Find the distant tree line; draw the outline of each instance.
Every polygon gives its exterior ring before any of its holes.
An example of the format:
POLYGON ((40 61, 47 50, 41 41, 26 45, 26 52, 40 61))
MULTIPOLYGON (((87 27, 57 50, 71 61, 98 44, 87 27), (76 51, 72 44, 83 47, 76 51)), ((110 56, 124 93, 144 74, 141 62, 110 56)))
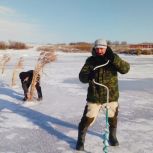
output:
POLYGON ((6 42, 2 41, 0 41, 0 48, 1 50, 10 49, 28 49, 29 48, 25 43, 13 41, 6 42))
MULTIPOLYGON (((131 45, 129 44, 125 41, 120 41, 122 42, 117 41, 113 41, 113 42, 109 40, 107 42, 109 46, 113 49, 114 52, 119 53, 130 54, 134 54, 138 55, 143 54, 148 55, 153 54, 153 48, 148 48, 150 49, 144 48, 131 48, 131 45)), ((58 46, 58 49, 65 52, 91 52, 93 45, 93 43, 83 42, 72 42, 68 44, 63 44, 58 46)), ((137 43, 136 45, 138 45, 137 43)))

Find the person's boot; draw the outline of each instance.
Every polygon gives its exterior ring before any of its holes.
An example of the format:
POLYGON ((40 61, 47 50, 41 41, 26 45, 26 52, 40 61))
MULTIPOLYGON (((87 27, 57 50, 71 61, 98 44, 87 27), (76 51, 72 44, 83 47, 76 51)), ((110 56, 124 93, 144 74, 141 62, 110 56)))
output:
POLYGON ((76 146, 76 150, 80 151, 84 151, 84 146, 85 138, 87 131, 87 130, 89 126, 92 122, 94 119, 95 118, 91 118, 83 116, 79 125, 78 132, 78 138, 76 146))
POLYGON ((28 99, 25 97, 21 100, 26 101, 28 99))
POLYGON ((21 100, 26 101, 28 100, 27 94, 25 94, 25 97, 21 100))
POLYGON ((38 97, 37 101, 42 101, 43 98, 42 97, 38 97))
POLYGON ((79 130, 78 133, 78 138, 76 146, 76 150, 83 151, 84 151, 84 145, 86 132, 84 131, 79 130))
POLYGON ((87 117, 83 117, 83 118, 80 123, 78 129, 78 138, 76 146, 76 150, 83 151, 84 151, 84 147, 85 137, 87 132, 88 126, 86 122, 88 119, 87 117))
POLYGON ((116 136, 117 124, 118 109, 118 108, 117 106, 116 111, 114 117, 110 117, 108 118, 109 126, 109 145, 112 146, 118 146, 119 144, 119 143, 116 136))
POLYGON ((111 128, 110 126, 109 131, 109 145, 112 146, 119 146, 119 143, 116 136, 116 128, 111 128))

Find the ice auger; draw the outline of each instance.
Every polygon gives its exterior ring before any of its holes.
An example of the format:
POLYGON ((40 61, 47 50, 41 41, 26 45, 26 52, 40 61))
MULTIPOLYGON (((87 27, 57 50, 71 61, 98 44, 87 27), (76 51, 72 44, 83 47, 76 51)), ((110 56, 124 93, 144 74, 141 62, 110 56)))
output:
MULTIPOLYGON (((108 87, 103 84, 101 84, 95 81, 95 79, 93 79, 93 82, 97 85, 105 88, 107 92, 107 96, 106 107, 105 106, 106 110, 106 126, 105 130, 104 139, 103 143, 104 145, 103 149, 104 153, 108 153, 108 148, 109 144, 108 146, 109 134, 109 130, 108 115, 108 110, 109 96, 109 91, 108 87)), ((102 67, 106 66, 109 62, 109 59, 106 63, 101 65, 97 66, 93 69, 94 71, 99 68, 102 67)))

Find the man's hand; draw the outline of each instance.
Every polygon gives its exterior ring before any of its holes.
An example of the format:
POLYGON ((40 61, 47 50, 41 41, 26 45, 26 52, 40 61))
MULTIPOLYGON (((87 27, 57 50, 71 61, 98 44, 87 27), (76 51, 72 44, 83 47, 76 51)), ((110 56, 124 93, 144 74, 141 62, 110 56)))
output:
POLYGON ((104 57, 105 57, 109 60, 111 61, 109 62, 113 62, 114 60, 114 54, 111 48, 109 47, 108 46, 104 55, 104 57))
POLYGON ((89 80, 93 80, 95 77, 95 73, 93 69, 89 74, 88 77, 89 80))

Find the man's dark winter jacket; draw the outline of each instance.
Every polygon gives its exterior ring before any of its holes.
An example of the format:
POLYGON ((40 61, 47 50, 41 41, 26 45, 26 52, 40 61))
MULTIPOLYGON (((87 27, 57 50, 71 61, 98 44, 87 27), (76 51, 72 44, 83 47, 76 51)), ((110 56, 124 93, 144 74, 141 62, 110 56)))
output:
MULTIPOLYGON (((130 68, 130 64, 120 58, 117 54, 114 53, 114 58, 113 62, 109 62, 109 64, 96 70, 95 71, 95 81, 101 84, 102 84, 106 85, 109 89, 109 102, 114 101, 118 101, 119 95, 118 83, 118 79, 117 72, 124 74, 128 72, 130 68)), ((89 83, 88 91, 87 96, 87 100, 88 102, 99 103, 106 103, 107 99, 107 93, 105 88, 94 84, 93 81, 89 80, 89 74, 95 67, 105 63, 107 62, 105 58, 101 56, 90 56, 86 61, 79 74, 79 78, 81 82, 85 83, 89 83)))

